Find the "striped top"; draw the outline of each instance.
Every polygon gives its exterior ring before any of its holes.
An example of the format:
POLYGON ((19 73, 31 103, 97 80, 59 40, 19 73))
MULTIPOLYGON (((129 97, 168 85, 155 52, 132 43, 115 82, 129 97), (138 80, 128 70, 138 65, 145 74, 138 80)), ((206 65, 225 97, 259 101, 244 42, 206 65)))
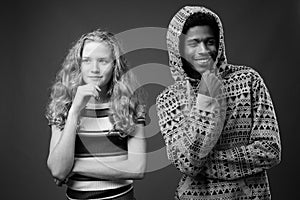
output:
MULTIPOLYGON (((83 160, 96 159, 100 162, 118 161, 127 159, 128 154, 127 143, 129 136, 121 137, 119 130, 113 130, 113 126, 110 120, 111 111, 110 110, 109 103, 104 103, 102 104, 88 104, 81 114, 80 127, 77 133, 75 144, 75 160, 83 160)), ((129 185, 134 181, 130 180, 106 180, 85 176, 78 174, 74 174, 69 179, 67 183, 68 188, 74 191, 100 191, 120 188, 129 185)), ((140 112, 138 115, 138 123, 144 123, 145 121, 144 112, 139 108, 140 112)))

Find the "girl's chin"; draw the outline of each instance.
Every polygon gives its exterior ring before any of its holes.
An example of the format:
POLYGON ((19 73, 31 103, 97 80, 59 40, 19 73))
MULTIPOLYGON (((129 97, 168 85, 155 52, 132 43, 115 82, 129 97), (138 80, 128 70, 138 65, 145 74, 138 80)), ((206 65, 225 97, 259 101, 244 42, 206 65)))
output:
POLYGON ((101 87, 105 84, 102 83, 104 82, 100 80, 101 81, 89 81, 85 84, 91 84, 96 85, 100 87, 101 87))

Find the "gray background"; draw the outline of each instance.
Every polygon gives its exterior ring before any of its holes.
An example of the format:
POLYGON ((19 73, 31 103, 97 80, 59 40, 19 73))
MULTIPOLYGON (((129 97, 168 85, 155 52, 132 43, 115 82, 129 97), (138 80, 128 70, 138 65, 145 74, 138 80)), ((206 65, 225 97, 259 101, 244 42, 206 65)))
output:
MULTIPOLYGON (((182 1, 169 0, 151 1, 29 1, 12 1, 1 6, 3 10, 0 15, 4 22, 1 31, 1 36, 2 51, 9 54, 2 54, 1 79, 1 149, 4 155, 1 161, 1 199, 64 199, 64 188, 56 187, 46 166, 46 161, 50 136, 50 131, 43 115, 48 98, 50 86, 58 69, 71 44, 83 34, 99 27, 103 27, 115 33, 131 29, 150 26, 166 28, 173 15, 184 5, 205 5, 218 13, 225 28, 225 36, 227 55, 229 62, 251 66, 261 73, 271 93, 280 127, 283 151, 281 164, 270 170, 269 175, 272 195, 274 200, 286 199, 298 196, 296 184, 299 179, 299 144, 299 66, 299 49, 300 2, 296 0, 277 1, 267 0, 236 1, 232 0, 182 1)), ((180 175, 172 165, 147 174, 145 179, 136 182, 135 191, 137 199, 147 200, 154 199, 172 199, 180 175)), ((168 60, 166 51, 151 49, 146 49, 128 53, 128 60, 134 66, 150 62, 167 64, 168 60)), ((162 137, 159 133, 148 139, 148 152, 163 147, 162 137)), ((164 87, 152 84, 144 87, 150 92, 148 104, 153 104, 156 96, 164 87)), ((156 76, 154 72, 148 76, 156 76)))

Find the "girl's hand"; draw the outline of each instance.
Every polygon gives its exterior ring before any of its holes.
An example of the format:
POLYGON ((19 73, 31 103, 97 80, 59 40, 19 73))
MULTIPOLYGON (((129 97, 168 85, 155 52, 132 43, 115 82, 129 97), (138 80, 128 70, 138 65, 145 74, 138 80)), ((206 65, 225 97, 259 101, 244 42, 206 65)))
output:
POLYGON ((99 99, 99 93, 101 90, 99 86, 97 85, 91 84, 87 84, 78 87, 71 107, 70 110, 71 111, 77 114, 79 114, 81 111, 86 105, 89 100, 92 96, 97 99, 98 97, 99 99))

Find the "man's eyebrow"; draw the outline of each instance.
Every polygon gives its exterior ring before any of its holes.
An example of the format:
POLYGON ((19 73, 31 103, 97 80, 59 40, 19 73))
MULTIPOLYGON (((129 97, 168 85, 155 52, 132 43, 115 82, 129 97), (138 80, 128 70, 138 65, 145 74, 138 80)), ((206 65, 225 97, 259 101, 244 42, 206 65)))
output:
POLYGON ((217 39, 213 36, 209 36, 211 37, 207 37, 202 39, 196 38, 192 38, 192 37, 187 39, 187 42, 195 42, 206 41, 212 39, 216 40, 217 39))
MULTIPOLYGON (((109 59, 111 57, 109 56, 100 56, 102 57, 97 57, 97 59, 109 59)), ((82 58, 93 58, 90 56, 82 56, 82 58)))
POLYGON ((207 40, 212 39, 217 40, 217 38, 213 36, 206 38, 207 40))
POLYGON ((189 38, 188 37, 187 42, 198 42, 201 41, 197 38, 189 38))

